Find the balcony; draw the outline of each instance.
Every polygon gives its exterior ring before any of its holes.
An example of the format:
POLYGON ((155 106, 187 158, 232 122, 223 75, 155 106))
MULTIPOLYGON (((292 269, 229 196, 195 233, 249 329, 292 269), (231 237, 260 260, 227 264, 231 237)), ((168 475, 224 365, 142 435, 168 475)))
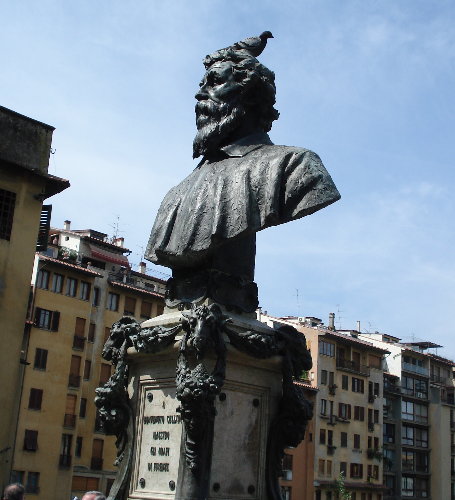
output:
POLYGON ((85 337, 74 335, 73 340, 73 349, 78 350, 84 350, 85 344, 85 337))
POLYGON ((71 455, 60 455, 59 462, 59 466, 62 467, 70 467, 71 465, 71 455))
POLYGON ((396 394, 400 394, 401 392, 400 387, 393 385, 394 384, 385 383, 384 386, 384 391, 386 392, 390 392, 396 394))
POLYGON ((428 369, 420 366, 409 363, 403 361, 402 364, 402 369, 409 372, 414 373, 428 377, 429 374, 428 369))
POLYGON ((401 390, 402 394, 404 395, 413 397, 426 400, 427 398, 428 400, 428 392, 416 391, 413 389, 402 387, 401 390))
POLYGON ((81 377, 82 376, 78 375, 70 374, 68 380, 68 387, 77 388, 79 388, 80 387, 81 377))
POLYGON ((368 431, 370 432, 374 432, 374 422, 368 422, 368 431))
POLYGON ((427 425, 428 423, 428 417, 426 416, 410 414, 402 413, 402 420, 416 422, 414 423, 427 425))
POLYGON ((332 445, 327 445, 327 455, 334 455, 335 449, 336 451, 336 446, 332 445))
POLYGON ((431 374, 430 377, 431 382, 435 383, 436 384, 448 386, 450 387, 453 386, 453 379, 439 376, 435 374, 431 374))
POLYGON ((354 361, 341 358, 336 358, 336 368, 358 374, 365 376, 369 376, 370 370, 368 366, 360 364, 354 361))
POLYGON ((103 460, 102 458, 92 457, 91 460, 91 466, 90 466, 92 470, 102 470, 103 466, 103 460))
POLYGON ((66 414, 65 413, 63 426, 67 428, 74 428, 76 423, 76 415, 72 414, 66 414))

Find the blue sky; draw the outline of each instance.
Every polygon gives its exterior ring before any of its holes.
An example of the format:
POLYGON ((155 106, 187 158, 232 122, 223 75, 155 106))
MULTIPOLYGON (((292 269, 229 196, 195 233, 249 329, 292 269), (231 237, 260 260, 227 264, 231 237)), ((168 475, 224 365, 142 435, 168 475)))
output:
POLYGON ((145 1, 0 1, 1 105, 55 126, 50 173, 69 179, 73 187, 53 198, 53 224, 60 227, 65 219, 71 219, 73 228, 93 228, 112 234, 117 218, 133 263, 138 263, 163 195, 197 165, 191 158, 194 133, 194 95, 203 73, 202 59, 207 53, 268 29, 275 35, 259 59, 276 73, 277 105, 281 115, 270 134, 274 143, 311 148, 319 154, 342 194, 341 201, 307 218, 259 233, 256 274, 262 307, 274 315, 315 315, 327 321, 329 312, 336 312, 336 326, 353 329, 359 319, 362 331, 384 331, 405 339, 428 339, 446 346, 438 353, 455 359, 453 315, 455 302, 454 221, 455 93, 455 4, 451 1, 304 0, 300 1, 145 1))

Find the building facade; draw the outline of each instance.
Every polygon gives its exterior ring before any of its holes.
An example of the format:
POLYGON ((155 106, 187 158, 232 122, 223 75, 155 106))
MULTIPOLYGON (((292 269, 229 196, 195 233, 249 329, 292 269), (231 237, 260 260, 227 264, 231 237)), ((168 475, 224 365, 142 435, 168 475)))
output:
POLYGON ((0 395, 0 488, 8 484, 15 441, 20 390, 25 366, 25 341, 24 322, 27 312, 34 256, 36 248, 45 248, 51 205, 43 205, 43 201, 69 187, 69 182, 48 174, 48 169, 53 127, 37 121, 0 106, 0 344, 0 378, 2 382, 0 395))
POLYGON ((453 361, 434 354, 435 349, 442 347, 431 342, 400 342, 399 338, 379 333, 360 335, 364 339, 389 350, 391 354, 385 357, 384 390, 384 464, 385 468, 384 483, 387 489, 386 500, 433 498, 434 500, 455 498, 454 461, 455 451, 454 442, 454 394, 453 361))
POLYGON ((305 336, 313 361, 313 368, 307 373, 302 374, 303 382, 317 389, 314 399, 314 415, 305 439, 297 449, 288 453, 293 455, 292 479, 288 480, 284 477, 282 483, 289 500, 335 500, 339 495, 339 477, 354 500, 384 500, 382 451, 383 445, 383 377, 382 360, 388 350, 358 338, 358 332, 336 332, 332 324, 327 327, 317 318, 277 318, 261 315, 261 320, 275 327, 283 323, 292 325, 305 336), (299 461, 295 455, 306 458, 299 461), (306 463, 306 472, 301 464, 306 463), (300 491, 305 491, 305 496, 301 496, 300 491))
POLYGON ((11 480, 25 483, 27 495, 40 499, 71 499, 89 490, 108 492, 116 474, 114 463, 116 457, 115 438, 105 434, 94 403, 95 389, 106 382, 112 373, 111 365, 102 359, 101 353, 112 324, 124 315, 133 317, 140 322, 162 313, 165 282, 146 274, 144 265, 137 271, 131 270, 127 256, 129 250, 123 247, 123 239, 108 240, 107 235, 93 230, 72 230, 68 220, 63 229, 51 229, 48 251, 36 255, 32 283, 32 298, 28 324, 29 332, 25 370, 11 480))

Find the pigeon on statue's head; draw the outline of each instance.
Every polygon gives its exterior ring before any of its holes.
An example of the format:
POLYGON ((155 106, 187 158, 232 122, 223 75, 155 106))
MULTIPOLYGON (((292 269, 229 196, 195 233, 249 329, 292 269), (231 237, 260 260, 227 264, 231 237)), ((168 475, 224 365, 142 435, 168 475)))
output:
POLYGON ((265 31, 257 37, 250 37, 238 42, 234 43, 231 47, 236 50, 240 50, 248 52, 251 56, 256 57, 260 55, 263 51, 267 44, 267 40, 270 38, 274 38, 270 31, 265 31))

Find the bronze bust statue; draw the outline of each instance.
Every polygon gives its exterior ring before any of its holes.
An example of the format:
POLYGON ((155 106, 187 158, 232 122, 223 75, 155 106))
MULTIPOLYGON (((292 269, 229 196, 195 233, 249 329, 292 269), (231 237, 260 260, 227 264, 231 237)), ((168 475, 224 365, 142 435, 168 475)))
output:
POLYGON ((196 95, 196 115, 197 133, 193 145, 193 157, 202 157, 201 161, 189 176, 167 193, 159 209, 146 250, 146 257, 154 263, 170 267, 174 276, 169 280, 166 299, 168 306, 200 301, 208 297, 226 306, 242 311, 254 311, 258 304, 254 273, 256 232, 268 227, 291 221, 311 214, 338 200, 340 195, 318 155, 306 149, 273 144, 267 134, 279 114, 275 107, 275 74, 259 62, 251 53, 261 53, 271 33, 265 32, 259 37, 245 40, 207 56, 204 60, 206 72, 196 95))

